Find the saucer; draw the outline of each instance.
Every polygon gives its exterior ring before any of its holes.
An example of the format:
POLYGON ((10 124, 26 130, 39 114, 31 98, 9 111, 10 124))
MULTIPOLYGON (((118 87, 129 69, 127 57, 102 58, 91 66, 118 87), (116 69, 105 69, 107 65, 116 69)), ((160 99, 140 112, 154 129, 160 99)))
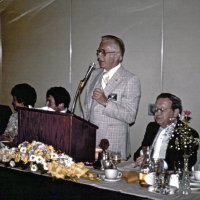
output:
POLYGON ((191 181, 190 186, 191 190, 194 191, 200 191, 200 184, 198 183, 192 183, 191 181))
POLYGON ((190 178, 191 182, 198 183, 200 184, 200 180, 197 180, 193 177, 190 178))
POLYGON ((100 176, 102 177, 102 179, 108 182, 116 182, 121 180, 121 177, 118 177, 114 179, 109 179, 105 178, 105 175, 100 176))

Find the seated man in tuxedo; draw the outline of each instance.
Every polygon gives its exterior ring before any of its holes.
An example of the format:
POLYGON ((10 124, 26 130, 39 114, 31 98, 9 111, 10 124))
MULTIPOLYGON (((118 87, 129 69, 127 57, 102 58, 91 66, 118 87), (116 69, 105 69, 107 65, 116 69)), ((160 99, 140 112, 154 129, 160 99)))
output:
POLYGON ((0 134, 3 134, 5 130, 10 117, 12 113, 12 111, 9 106, 4 105, 0 105, 0 134))
MULTIPOLYGON (((180 99, 176 96, 172 94, 168 93, 162 93, 157 97, 155 105, 154 114, 155 122, 150 122, 147 127, 141 146, 134 154, 133 158, 137 166, 141 166, 143 160, 143 156, 140 153, 143 146, 150 146, 150 154, 151 158, 156 159, 164 159, 168 166, 168 170, 174 170, 175 161, 183 162, 183 156, 184 152, 183 149, 179 149, 174 141, 180 140, 181 134, 179 133, 180 127, 183 127, 183 122, 178 118, 182 112, 182 104, 180 99)), ((191 167, 195 164, 197 160, 197 156, 198 144, 192 144, 187 146, 187 148, 191 148, 189 160, 189 170, 191 170, 191 167)), ((199 138, 198 133, 193 129, 189 127, 190 132, 188 133, 194 138, 199 138)))

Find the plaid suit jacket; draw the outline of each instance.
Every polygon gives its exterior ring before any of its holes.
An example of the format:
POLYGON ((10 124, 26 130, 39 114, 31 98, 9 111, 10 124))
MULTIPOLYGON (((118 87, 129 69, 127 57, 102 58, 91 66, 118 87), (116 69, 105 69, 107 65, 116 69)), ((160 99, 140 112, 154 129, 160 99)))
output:
POLYGON ((121 66, 109 81, 104 90, 105 95, 110 98, 106 107, 102 106, 92 99, 92 94, 95 88, 101 88, 101 82, 103 74, 103 69, 101 68, 94 70, 86 86, 85 100, 84 105, 84 115, 86 119, 98 126, 96 144, 97 145, 100 143, 101 139, 105 138, 109 140, 110 145, 109 150, 117 152, 117 151, 121 152, 123 158, 127 158, 130 154, 129 125, 135 122, 139 104, 141 93, 140 81, 137 76, 128 71, 123 67, 121 66))

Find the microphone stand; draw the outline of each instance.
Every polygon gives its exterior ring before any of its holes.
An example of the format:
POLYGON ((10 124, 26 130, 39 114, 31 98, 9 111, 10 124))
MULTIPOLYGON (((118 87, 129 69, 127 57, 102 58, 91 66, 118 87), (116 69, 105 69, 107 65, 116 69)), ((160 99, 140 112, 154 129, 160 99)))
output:
POLYGON ((71 111, 72 114, 74 114, 75 109, 78 97, 79 99, 81 94, 83 90, 83 89, 85 86, 92 72, 95 68, 95 64, 93 62, 89 67, 89 68, 84 79, 80 81, 77 89, 75 95, 72 106, 71 111))
POLYGON ((79 83, 75 96, 73 102, 71 110, 71 113, 75 114, 74 113, 77 100, 81 93, 83 88, 84 82, 84 80, 81 80, 79 83))

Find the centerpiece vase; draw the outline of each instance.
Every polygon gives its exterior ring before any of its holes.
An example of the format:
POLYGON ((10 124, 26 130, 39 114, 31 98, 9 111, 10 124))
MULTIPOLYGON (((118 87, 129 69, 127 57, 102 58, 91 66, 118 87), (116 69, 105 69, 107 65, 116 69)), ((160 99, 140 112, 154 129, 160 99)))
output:
POLYGON ((189 155, 185 155, 184 153, 183 157, 184 159, 184 163, 182 175, 180 182, 179 189, 179 194, 182 195, 189 195, 191 194, 190 181, 190 171, 189 173, 188 167, 189 155))

